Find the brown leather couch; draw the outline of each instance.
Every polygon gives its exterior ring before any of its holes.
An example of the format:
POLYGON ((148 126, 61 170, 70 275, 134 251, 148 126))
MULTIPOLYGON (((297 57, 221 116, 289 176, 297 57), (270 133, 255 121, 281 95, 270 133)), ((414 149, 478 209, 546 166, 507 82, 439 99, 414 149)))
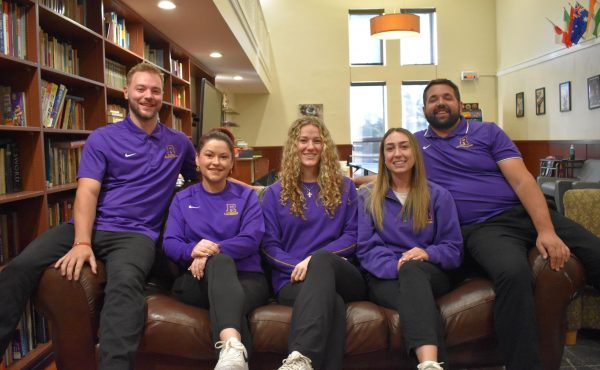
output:
MULTIPOLYGON (((103 289, 105 282, 104 266, 100 263, 96 277, 87 268, 78 282, 66 281, 51 267, 43 274, 36 299, 37 307, 52 321, 52 335, 56 362, 59 370, 96 370, 96 349, 99 314, 103 301, 103 289)), ((148 289, 146 327, 139 351, 136 369, 156 370, 213 369, 216 359, 211 337, 208 312, 179 302, 169 295, 168 290, 153 283, 148 289)), ((438 304, 445 320, 449 361, 452 367, 458 369, 501 365, 502 361, 492 327, 492 307, 494 295, 490 282, 480 276, 464 280, 455 290, 438 299, 438 304)), ((382 369, 409 369, 411 363, 405 353, 399 318, 395 312, 365 301, 348 304, 347 310, 347 336, 344 369, 378 370, 382 369)), ((529 257, 535 284, 535 296, 540 334, 541 357, 546 370, 559 369, 562 357, 566 326, 565 311, 572 298, 585 284, 583 267, 576 259, 571 259, 561 272, 552 271, 534 248, 529 257)), ((273 304, 257 308, 250 318, 253 341, 253 353, 249 360, 251 369, 276 370, 287 353, 287 337, 291 314, 291 308, 273 304)))

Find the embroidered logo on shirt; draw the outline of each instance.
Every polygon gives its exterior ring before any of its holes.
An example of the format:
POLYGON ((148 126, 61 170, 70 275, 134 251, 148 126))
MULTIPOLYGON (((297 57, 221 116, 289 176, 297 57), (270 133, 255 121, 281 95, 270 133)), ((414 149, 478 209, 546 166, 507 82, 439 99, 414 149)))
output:
POLYGON ((137 154, 138 153, 126 153, 124 154, 125 158, 128 158, 133 156, 137 154))
POLYGON ((198 206, 188 205, 188 208, 191 209, 197 209, 201 207, 199 206, 198 206))
POLYGON ((229 216, 239 215, 238 214, 236 207, 236 204, 226 204, 226 210, 224 214, 224 215, 229 216))
POLYGON ((430 144, 426 146, 423 146, 422 149, 425 150, 431 146, 431 144, 430 144))
POLYGON ((173 158, 177 157, 177 155, 175 149, 173 145, 167 145, 166 148, 166 153, 164 157, 165 158, 173 158))
POLYGON ((455 148, 468 148, 473 146, 473 144, 470 144, 468 141, 468 140, 467 136, 464 136, 459 139, 459 143, 457 147, 455 148))

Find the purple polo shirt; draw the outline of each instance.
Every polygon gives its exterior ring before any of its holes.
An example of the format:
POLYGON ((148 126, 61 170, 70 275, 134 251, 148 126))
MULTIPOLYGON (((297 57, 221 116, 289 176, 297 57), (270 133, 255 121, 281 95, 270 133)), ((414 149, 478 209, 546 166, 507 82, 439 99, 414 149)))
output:
POLYGON ((193 249, 200 240, 206 239, 219 244, 220 252, 229 256, 234 260, 238 271, 255 272, 262 272, 259 248, 264 232, 264 223, 262 211, 255 191, 243 185, 227 182, 225 189, 218 193, 208 193, 200 183, 179 192, 174 197, 170 207, 163 242, 163 248, 167 256, 184 268, 189 267, 192 261, 191 253, 193 249))
POLYGON ((273 267, 272 274, 273 289, 277 292, 290 281, 291 273, 296 265, 307 257, 320 249, 324 249, 343 257, 351 255, 355 252, 357 240, 357 193, 353 183, 349 178, 344 177, 342 188, 342 194, 341 203, 337 208, 333 216, 328 215, 324 207, 319 200, 319 188, 317 183, 304 183, 312 192, 312 197, 308 197, 305 189, 306 207, 304 211, 305 219, 291 213, 289 204, 283 205, 280 200, 281 182, 277 182, 268 187, 263 197, 262 204, 265 222, 265 234, 263 238, 262 250, 268 263, 273 267))
POLYGON ((511 140, 497 125, 487 122, 468 121, 462 116, 461 121, 454 131, 444 138, 440 137, 430 128, 415 134, 421 145, 424 156, 428 178, 450 191, 456 203, 461 224, 466 225, 482 222, 508 209, 520 204, 518 197, 498 167, 498 163, 505 160, 515 158, 521 158, 521 154, 511 140))
POLYGON ((375 225, 371 214, 365 209, 365 203, 369 201, 370 188, 361 188, 359 192, 358 219, 358 247, 356 253, 358 260, 363 268, 380 279, 396 279, 398 275, 397 265, 402 253, 415 247, 419 247, 426 250, 429 256, 429 262, 437 265, 443 269, 452 269, 460 266, 463 247, 461 231, 454 201, 448 191, 436 184, 429 182, 430 202, 430 221, 424 229, 414 234, 412 219, 402 220, 400 216, 402 205, 392 190, 388 191, 384 200, 383 230, 379 230, 375 225))
POLYGON ((98 201, 94 228, 101 231, 138 232, 156 240, 178 176, 181 171, 186 178, 197 178, 195 170, 195 151, 190 141, 183 133, 170 129, 159 123, 150 136, 139 128, 127 116, 125 120, 96 129, 90 135, 86 141, 78 172, 78 178, 92 178, 102 183, 98 201))

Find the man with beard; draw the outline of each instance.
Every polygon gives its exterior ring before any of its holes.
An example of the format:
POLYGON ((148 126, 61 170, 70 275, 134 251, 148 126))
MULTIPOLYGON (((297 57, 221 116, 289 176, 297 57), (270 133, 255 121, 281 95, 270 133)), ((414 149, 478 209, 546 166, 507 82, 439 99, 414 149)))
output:
POLYGON ((559 271, 573 252, 586 267, 588 281, 600 289, 600 239, 576 223, 548 208, 544 197, 531 174, 527 171, 517 147, 497 125, 467 120, 460 115, 462 104, 458 87, 447 79, 430 81, 423 92, 424 112, 430 127, 416 134, 423 150, 428 178, 449 190, 455 199, 463 232, 465 250, 493 281, 496 297, 494 304, 494 325, 508 370, 521 369, 533 370, 542 368, 537 347, 537 331, 533 293, 533 281, 527 257, 529 249, 534 245, 545 259, 549 259, 551 268, 559 271))
POLYGON ((149 64, 140 63, 128 72, 124 96, 129 102, 129 115, 122 121, 96 129, 86 141, 78 172, 78 183, 75 199, 73 220, 45 232, 27 246, 0 274, 0 354, 3 354, 29 297, 33 293, 44 270, 52 263, 67 280, 78 280, 83 264, 89 264, 92 272, 97 273, 96 257, 105 263, 107 278, 104 303, 100 320, 100 369, 131 369, 144 324, 145 313, 144 284, 155 257, 155 242, 180 171, 188 178, 196 177, 194 160, 195 151, 190 141, 184 134, 170 129, 158 122, 158 113, 162 105, 164 78, 160 70, 149 64))

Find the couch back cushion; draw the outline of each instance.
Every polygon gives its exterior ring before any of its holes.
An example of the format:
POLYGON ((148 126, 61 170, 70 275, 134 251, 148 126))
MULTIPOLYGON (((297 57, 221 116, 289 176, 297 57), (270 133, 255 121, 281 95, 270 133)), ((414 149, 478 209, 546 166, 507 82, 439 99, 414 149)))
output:
POLYGON ((581 181, 592 182, 600 182, 600 159, 589 159, 585 161, 580 173, 579 177, 581 181))

